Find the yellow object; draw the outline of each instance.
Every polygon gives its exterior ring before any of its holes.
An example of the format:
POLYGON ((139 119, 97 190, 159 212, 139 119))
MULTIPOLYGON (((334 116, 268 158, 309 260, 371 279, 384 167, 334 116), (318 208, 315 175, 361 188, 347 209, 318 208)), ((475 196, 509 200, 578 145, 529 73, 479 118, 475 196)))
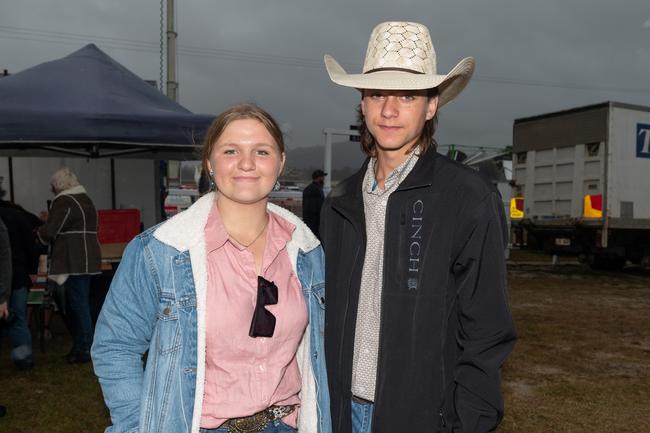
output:
POLYGON ((524 197, 512 197, 510 204, 510 215, 511 219, 520 219, 524 218, 524 197))
POLYGON ((597 195, 585 195, 584 200, 583 213, 583 217, 588 218, 602 218, 602 195, 601 194, 597 195))

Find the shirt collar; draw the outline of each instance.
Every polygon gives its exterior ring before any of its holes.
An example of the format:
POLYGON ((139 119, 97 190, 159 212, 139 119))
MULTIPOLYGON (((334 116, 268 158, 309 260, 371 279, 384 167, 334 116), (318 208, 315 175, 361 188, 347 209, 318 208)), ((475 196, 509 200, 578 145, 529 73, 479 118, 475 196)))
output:
MULTIPOLYGON (((274 212, 267 212, 269 220, 267 228, 267 244, 265 249, 263 262, 265 265, 270 264, 273 260, 292 238, 296 226, 290 222, 274 212)), ((239 250, 243 250, 246 248, 228 234, 223 223, 218 207, 215 201, 212 205, 205 228, 206 250, 209 253, 222 247, 228 241, 239 250)))
POLYGON ((366 173, 364 177, 364 188, 365 192, 370 194, 381 195, 387 191, 392 191, 395 187, 401 183, 404 178, 408 175, 417 161, 418 161, 419 155, 417 151, 414 151, 409 154, 405 160, 392 171, 386 178, 384 182, 384 191, 380 190, 375 175, 375 169, 377 162, 377 157, 372 157, 367 167, 366 173))
POLYGON ((207 221, 204 232, 205 233, 206 251, 209 253, 221 247, 229 240, 229 236, 222 221, 219 210, 215 202, 213 202, 207 221))

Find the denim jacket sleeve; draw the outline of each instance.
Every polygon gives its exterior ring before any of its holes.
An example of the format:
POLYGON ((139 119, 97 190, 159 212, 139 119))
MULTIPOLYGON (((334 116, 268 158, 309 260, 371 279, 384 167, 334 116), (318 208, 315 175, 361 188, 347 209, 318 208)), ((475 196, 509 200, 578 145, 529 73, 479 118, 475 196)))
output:
POLYGON ((114 277, 97 323, 92 351, 92 355, 95 372, 99 379, 105 401, 109 409, 113 425, 107 429, 105 433, 116 433, 137 432, 139 422, 144 373, 142 356, 148 350, 157 315, 158 291, 151 255, 145 244, 145 239, 138 235, 126 248, 122 260, 114 277))

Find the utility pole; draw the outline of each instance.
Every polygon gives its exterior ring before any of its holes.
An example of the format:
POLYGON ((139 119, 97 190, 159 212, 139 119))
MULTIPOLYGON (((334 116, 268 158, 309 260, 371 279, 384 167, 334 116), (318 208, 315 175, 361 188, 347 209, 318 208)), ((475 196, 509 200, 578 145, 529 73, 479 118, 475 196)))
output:
MULTIPOLYGON (((175 30, 175 22, 174 15, 175 9, 174 4, 174 0, 166 0, 166 12, 167 70, 166 96, 172 100, 177 101, 178 84, 176 80, 176 44, 177 34, 175 30)), ((166 219, 164 207, 164 200, 168 186, 166 181, 169 177, 169 166, 174 165, 174 161, 158 160, 154 160, 154 167, 155 188, 158 193, 156 195, 156 220, 159 221, 166 219)))
POLYGON ((177 94, 178 84, 176 80, 176 44, 177 34, 175 30, 174 9, 174 0, 167 0, 167 78, 166 95, 172 100, 177 101, 177 94))

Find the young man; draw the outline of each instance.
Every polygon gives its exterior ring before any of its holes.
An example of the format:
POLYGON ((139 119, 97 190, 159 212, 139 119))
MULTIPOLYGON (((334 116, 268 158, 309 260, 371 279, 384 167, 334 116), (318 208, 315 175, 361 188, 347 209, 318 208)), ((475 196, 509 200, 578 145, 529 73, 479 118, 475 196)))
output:
POLYGON ((361 90, 360 129, 363 150, 370 157, 358 173, 337 185, 323 205, 320 233, 326 254, 326 286, 328 290, 325 330, 325 347, 330 389, 333 433, 455 432, 484 433, 496 427, 504 414, 500 389, 500 368, 515 342, 515 332, 507 300, 504 256, 507 234, 502 201, 495 188, 473 171, 437 154, 433 137, 438 109, 461 93, 473 73, 474 60, 466 57, 447 75, 437 75, 435 54, 427 27, 417 23, 390 22, 377 25, 371 35, 362 74, 347 74, 333 58, 325 56, 326 67, 332 82, 361 90))

